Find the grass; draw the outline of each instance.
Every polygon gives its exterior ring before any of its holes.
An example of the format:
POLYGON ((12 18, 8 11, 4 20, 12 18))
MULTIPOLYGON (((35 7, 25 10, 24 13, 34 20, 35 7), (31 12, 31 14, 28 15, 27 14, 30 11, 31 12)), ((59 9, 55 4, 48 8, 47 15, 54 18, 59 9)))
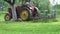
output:
POLYGON ((0 17, 0 34, 60 34, 60 19, 59 21, 60 18, 58 16, 57 20, 58 18, 58 22, 49 22, 45 23, 47 22, 34 21, 26 21, 22 22, 10 21, 4 21, 3 16, 4 18, 4 14, 1 14, 0 17))

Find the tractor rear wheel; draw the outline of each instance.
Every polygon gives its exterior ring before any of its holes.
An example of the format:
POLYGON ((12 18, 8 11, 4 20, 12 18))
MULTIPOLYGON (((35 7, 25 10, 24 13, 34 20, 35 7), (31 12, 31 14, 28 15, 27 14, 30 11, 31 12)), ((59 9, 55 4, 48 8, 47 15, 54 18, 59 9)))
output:
POLYGON ((30 20, 32 16, 32 11, 31 10, 27 8, 23 8, 20 12, 19 15, 20 13, 20 19, 21 17, 22 21, 30 20))
POLYGON ((10 21, 11 20, 11 16, 8 14, 6 14, 4 18, 5 21, 10 21))

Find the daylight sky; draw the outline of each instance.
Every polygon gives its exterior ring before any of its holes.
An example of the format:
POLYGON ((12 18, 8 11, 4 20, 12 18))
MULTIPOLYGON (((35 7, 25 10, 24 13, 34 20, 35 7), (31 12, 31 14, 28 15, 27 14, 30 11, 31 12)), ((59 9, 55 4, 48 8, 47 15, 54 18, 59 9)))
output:
POLYGON ((60 0, 50 0, 51 4, 53 5, 60 4, 60 0))

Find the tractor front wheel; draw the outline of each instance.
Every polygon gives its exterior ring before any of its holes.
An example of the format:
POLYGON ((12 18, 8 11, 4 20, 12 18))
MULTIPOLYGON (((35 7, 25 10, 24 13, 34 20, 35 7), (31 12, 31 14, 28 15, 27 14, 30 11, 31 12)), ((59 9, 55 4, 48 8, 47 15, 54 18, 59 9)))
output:
POLYGON ((4 18, 6 22, 7 21, 10 21, 11 20, 11 16, 8 14, 6 14, 4 18))

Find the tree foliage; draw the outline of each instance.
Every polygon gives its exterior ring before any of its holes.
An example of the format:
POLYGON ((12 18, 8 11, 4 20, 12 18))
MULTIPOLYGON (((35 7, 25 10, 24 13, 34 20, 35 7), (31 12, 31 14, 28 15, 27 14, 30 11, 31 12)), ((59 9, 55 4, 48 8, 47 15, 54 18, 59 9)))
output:
POLYGON ((35 0, 35 4, 34 5, 39 8, 39 11, 40 9, 43 13, 44 10, 49 10, 50 12, 50 4, 49 0, 35 0))
MULTIPOLYGON (((34 4, 33 2, 34 6, 35 6, 39 8, 39 10, 43 11, 44 10, 49 10, 50 9, 49 6, 50 3, 49 0, 34 0, 34 4)), ((16 0, 15 5, 21 5, 22 0, 16 0)), ((8 5, 5 1, 3 5, 6 7, 10 7, 8 6, 9 4, 8 5)), ((3 2, 0 0, 1 4, 3 2)))

